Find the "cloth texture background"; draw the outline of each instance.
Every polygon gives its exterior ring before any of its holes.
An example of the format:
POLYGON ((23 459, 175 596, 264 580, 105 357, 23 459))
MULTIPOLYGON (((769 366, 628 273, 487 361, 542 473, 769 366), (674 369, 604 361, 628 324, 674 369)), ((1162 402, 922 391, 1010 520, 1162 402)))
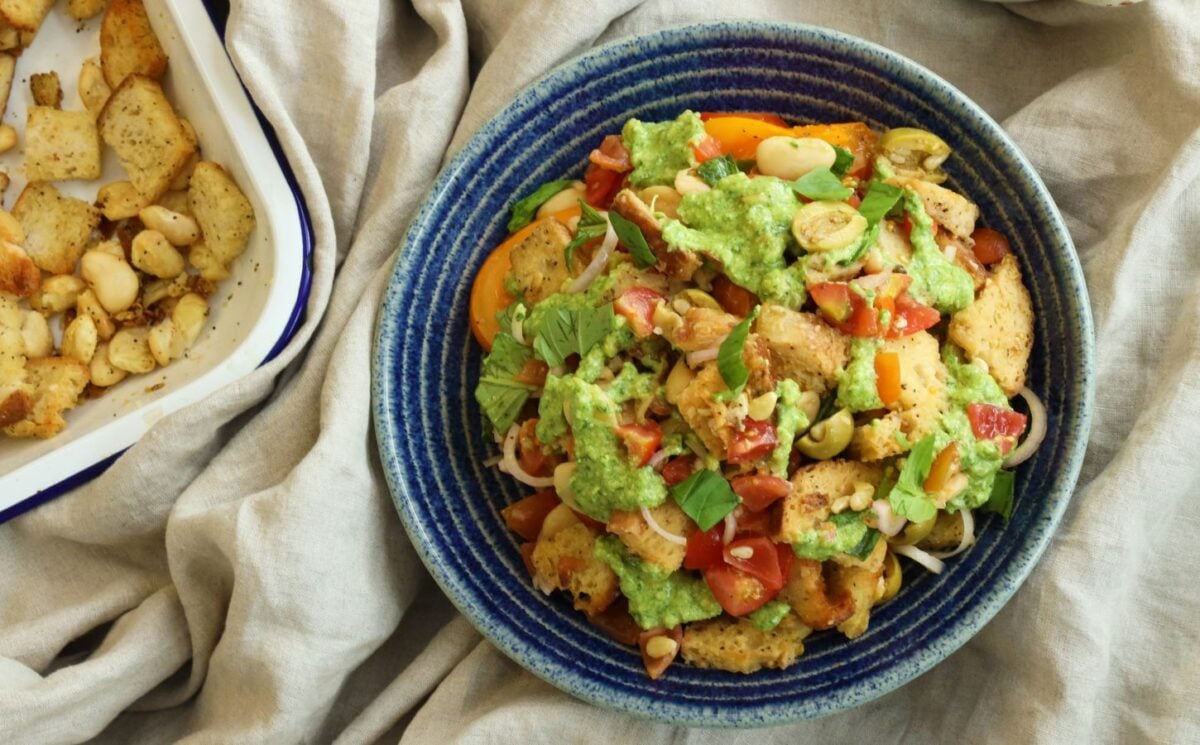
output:
POLYGON ((0 742, 362 743, 611 742, 920 742, 1075 743, 1200 742, 1200 593, 1196 592, 1200 421, 1200 198, 1200 13, 1195 0, 1155 0, 1124 9, 1097 8, 1060 0, 1004 6, 959 0, 585 1, 310 0, 275 4, 234 0, 228 27, 228 49, 250 92, 279 134, 312 210, 316 239, 314 286, 304 327, 279 358, 204 402, 163 420, 99 479, 0 528, 0 742), (950 80, 1001 122, 1038 168, 1066 217, 1086 273, 1097 330, 1098 393, 1089 449, 1077 492, 1053 542, 1021 591, 975 639, 920 679, 857 710, 765 731, 721 732, 676 728, 593 708, 538 680, 483 641, 432 584, 398 521, 378 465, 370 419, 369 378, 374 317, 406 224, 445 158, 522 87, 553 66, 600 42, 669 25, 723 17, 752 17, 813 23, 859 35, 905 54, 950 80))

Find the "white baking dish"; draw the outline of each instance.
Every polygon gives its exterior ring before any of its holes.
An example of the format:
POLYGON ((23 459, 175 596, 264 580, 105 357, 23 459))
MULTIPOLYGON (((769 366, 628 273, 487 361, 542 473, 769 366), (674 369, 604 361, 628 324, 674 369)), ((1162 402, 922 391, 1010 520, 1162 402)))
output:
MULTIPOLYGON (((296 328, 309 292, 311 240, 307 214, 284 161, 272 149, 273 138, 260 123, 201 0, 144 0, 150 19, 170 59, 163 85, 177 110, 195 126, 205 158, 219 162, 227 168, 253 203, 258 223, 245 253, 234 263, 232 277, 221 284, 212 297, 209 323, 188 356, 150 374, 130 377, 97 400, 85 401, 67 415, 68 428, 50 440, 15 440, 0 436, 0 523, 96 475, 165 415, 197 402, 248 373, 275 354, 296 328)), ((51 11, 32 46, 20 56, 5 120, 23 134, 27 107, 33 102, 28 83, 30 74, 55 70, 62 81, 64 109, 82 109, 76 84, 82 60, 98 54, 100 16, 83 24, 71 20, 61 2, 51 11)), ((114 152, 106 150, 104 177, 97 182, 55 182, 60 191, 92 202, 101 183, 125 178, 114 152)), ((23 155, 19 148, 0 158, 0 167, 13 178, 4 205, 10 209, 25 183, 21 170, 23 155)))

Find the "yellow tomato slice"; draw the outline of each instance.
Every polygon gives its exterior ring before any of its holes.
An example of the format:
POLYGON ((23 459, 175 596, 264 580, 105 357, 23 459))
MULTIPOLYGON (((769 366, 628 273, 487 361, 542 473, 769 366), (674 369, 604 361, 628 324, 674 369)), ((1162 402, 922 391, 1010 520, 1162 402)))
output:
POLYGON ((757 119, 735 116, 723 116, 705 121, 705 128, 708 134, 720 142, 724 153, 732 155, 739 159, 755 158, 758 143, 762 140, 774 136, 791 136, 791 129, 757 119))
POLYGON ((480 269, 473 284, 469 304, 470 325, 473 335, 484 349, 490 351, 493 339, 500 329, 495 316, 515 300, 505 288, 504 281, 511 267, 511 251, 535 230, 538 224, 547 220, 556 219, 564 223, 571 218, 580 214, 580 207, 572 207, 537 220, 515 232, 493 250, 480 269))
POLYGON ((722 116, 705 121, 706 132, 721 143, 723 152, 739 159, 755 158, 758 143, 771 136, 814 137, 846 149, 855 155, 855 162, 850 173, 861 177, 867 173, 875 150, 877 136, 865 123, 859 122, 831 124, 801 125, 793 127, 783 127, 757 119, 734 116, 722 116))

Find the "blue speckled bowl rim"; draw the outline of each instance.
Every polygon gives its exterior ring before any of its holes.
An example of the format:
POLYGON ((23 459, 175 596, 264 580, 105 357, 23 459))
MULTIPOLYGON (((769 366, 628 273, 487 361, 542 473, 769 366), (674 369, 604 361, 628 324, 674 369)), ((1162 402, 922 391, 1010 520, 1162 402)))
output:
POLYGON ((1042 555, 1070 501, 1084 459, 1094 400, 1094 328, 1084 279, 1071 238, 1049 192, 1029 161, 1003 130, 983 109, 945 80, 923 66, 878 44, 827 28, 797 23, 761 21, 719 21, 667 27, 650 33, 616 39, 562 63, 523 89, 510 104, 483 125, 441 171, 407 230, 377 320, 372 380, 373 412, 377 444, 388 485, 403 524, 425 566, 451 601, 491 643, 532 673, 568 693, 593 704, 660 721, 691 726, 734 727, 775 725, 824 716, 869 702, 908 683, 960 648, 997 614, 1024 581, 1042 555), (617 692, 611 695, 583 684, 579 671, 556 662, 539 649, 506 636, 467 601, 455 578, 443 564, 436 548, 428 544, 422 521, 408 497, 408 466, 399 455, 395 389, 388 373, 407 308, 397 307, 397 289, 410 279, 423 255, 410 244, 432 215, 431 208, 461 167, 483 154, 483 134, 505 129, 514 114, 536 102, 542 89, 590 63, 648 42, 711 34, 807 36, 813 41, 844 49, 857 47, 908 73, 916 83, 968 110, 1021 168, 1019 175, 1041 199, 1055 246, 1063 253, 1069 273, 1058 278, 1058 286, 1073 295, 1084 360, 1080 362, 1078 426, 1059 465, 1056 491, 1044 496, 1052 503, 1050 513, 1028 532, 1017 556, 969 612, 946 624, 948 641, 919 651, 889 669, 816 700, 777 703, 713 715, 663 697, 651 702, 617 692))

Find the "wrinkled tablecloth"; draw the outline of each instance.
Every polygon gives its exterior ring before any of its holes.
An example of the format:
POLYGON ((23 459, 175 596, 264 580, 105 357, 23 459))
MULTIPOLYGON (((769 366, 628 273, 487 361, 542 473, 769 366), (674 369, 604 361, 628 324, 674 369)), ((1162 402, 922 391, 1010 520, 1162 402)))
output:
POLYGON ((1071 743, 1200 742, 1200 599, 1196 543, 1200 514, 1200 8, 1196 0, 1156 0, 1115 10, 1056 0, 1006 6, 957 0, 780 0, 753 2, 322 0, 265 3, 234 0, 228 26, 228 50, 254 98, 279 134, 312 210, 316 236, 315 279, 306 322, 285 353, 247 378, 158 424, 101 478, 0 528, 0 742, 360 743, 561 742, 917 742, 1071 743), (754 17, 808 22, 857 34, 906 54, 953 82, 999 120, 1036 165, 1066 217, 1086 273, 1097 330, 1098 395, 1088 455, 1076 495, 1049 549, 1015 599, 971 642, 922 678, 861 708, 811 722, 755 732, 689 731, 592 708, 541 682, 484 642, 434 587, 398 521, 380 471, 370 422, 369 377, 374 316, 406 224, 445 158, 517 91, 549 68, 600 42, 668 25, 723 17, 754 17))

